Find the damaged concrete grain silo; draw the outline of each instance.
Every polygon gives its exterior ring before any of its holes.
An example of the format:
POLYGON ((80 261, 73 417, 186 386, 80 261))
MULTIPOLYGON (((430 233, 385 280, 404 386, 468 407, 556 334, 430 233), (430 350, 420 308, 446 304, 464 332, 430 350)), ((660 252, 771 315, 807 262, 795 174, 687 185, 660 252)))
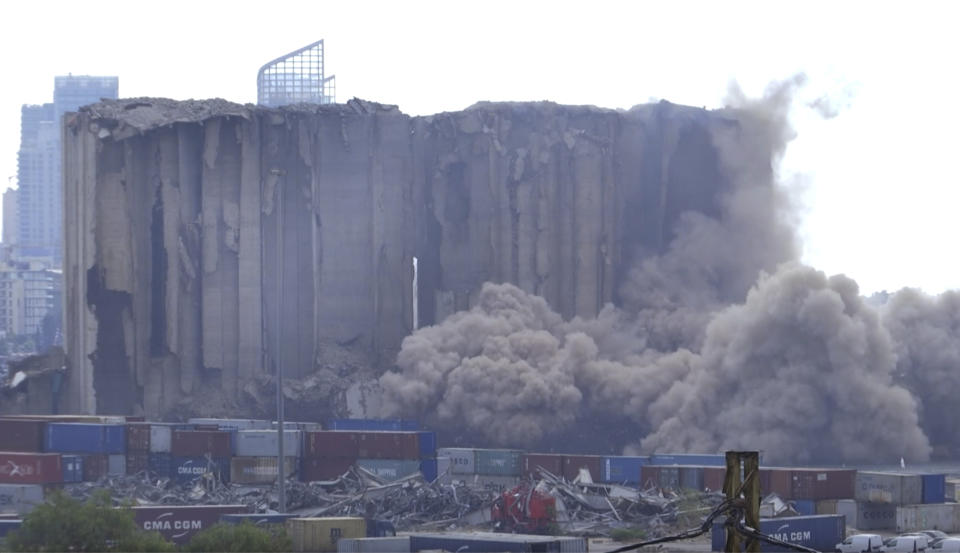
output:
MULTIPOLYGON (((738 129, 735 114, 676 106, 665 102, 618 111, 540 103, 481 103, 461 112, 408 117, 394 107, 355 100, 343 105, 266 108, 211 101, 141 99, 103 102, 66 117, 64 142, 66 321, 69 362, 68 410, 162 415, 194 408, 222 414, 249 414, 257 386, 268 381, 278 354, 295 384, 323 368, 339 368, 342 355, 356 355, 371 373, 391 366, 403 338, 412 331, 415 301, 421 327, 469 306, 485 281, 508 282, 542 296, 563 316, 595 316, 607 302, 620 303, 619 288, 638 258, 664 252, 683 211, 716 212, 725 181, 713 135, 719 129, 738 129), (283 187, 283 271, 277 271, 277 187, 283 187), (276 352, 277 274, 283 274, 282 347, 276 352), (418 261, 417 298, 412 288, 414 256, 418 261)), ((770 172, 771 152, 759 152, 757 170, 770 172)))

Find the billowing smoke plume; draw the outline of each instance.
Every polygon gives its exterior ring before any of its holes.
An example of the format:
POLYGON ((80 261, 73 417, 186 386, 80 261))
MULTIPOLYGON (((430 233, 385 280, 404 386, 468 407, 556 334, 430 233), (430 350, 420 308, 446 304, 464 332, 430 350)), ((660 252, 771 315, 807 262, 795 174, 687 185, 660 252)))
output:
POLYGON ((717 217, 689 211, 680 218, 671 244, 663 255, 648 257, 632 270, 621 290, 621 306, 607 305, 596 318, 564 320, 542 299, 508 284, 485 284, 473 308, 453 315, 440 324, 419 330, 405 340, 397 361, 399 371, 382 376, 386 414, 417 416, 440 428, 469 437, 472 445, 561 446, 577 427, 628 428, 619 438, 619 448, 640 446, 643 451, 716 452, 728 447, 762 449, 768 461, 927 459, 930 447, 918 424, 916 401, 892 380, 896 361, 890 341, 876 314, 859 299, 855 283, 843 277, 830 277, 796 264, 798 250, 790 198, 776 182, 775 164, 794 135, 786 118, 801 77, 772 86, 761 100, 750 100, 733 88, 728 102, 740 124, 713 130, 713 139, 728 186, 717 217))
POLYGON ((956 403, 960 393, 960 293, 951 290, 933 298, 913 289, 905 289, 892 296, 883 310, 883 320, 893 339, 897 356, 896 379, 922 400, 920 407, 921 425, 940 455, 955 457, 960 451, 960 419, 956 413, 956 403))

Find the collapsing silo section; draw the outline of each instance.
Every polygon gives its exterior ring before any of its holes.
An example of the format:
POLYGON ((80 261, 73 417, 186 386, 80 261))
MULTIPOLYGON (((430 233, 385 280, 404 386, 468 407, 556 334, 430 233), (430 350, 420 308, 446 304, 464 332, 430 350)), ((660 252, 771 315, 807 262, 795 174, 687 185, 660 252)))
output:
POLYGON ((291 381, 309 379, 317 370, 337 370, 346 351, 373 375, 391 366, 403 338, 413 330, 414 301, 421 327, 467 307, 485 281, 510 282, 544 297, 562 316, 594 316, 608 302, 618 303, 618 287, 638 257, 665 251, 680 213, 691 210, 714 214, 725 186, 712 134, 738 126, 734 111, 714 112, 662 103, 618 111, 540 103, 481 103, 463 111, 424 117, 408 117, 394 107, 355 100, 343 105, 266 108, 223 102, 140 99, 104 102, 87 108, 65 120, 65 262, 69 408, 76 411, 162 416, 194 409, 220 414, 249 414, 258 385, 268 385, 278 354, 291 381), (283 269, 278 272, 277 197, 282 187, 283 269), (283 303, 279 319, 282 341, 277 349, 277 278, 282 274, 283 303), (413 298, 413 257, 417 257, 417 298, 413 298))

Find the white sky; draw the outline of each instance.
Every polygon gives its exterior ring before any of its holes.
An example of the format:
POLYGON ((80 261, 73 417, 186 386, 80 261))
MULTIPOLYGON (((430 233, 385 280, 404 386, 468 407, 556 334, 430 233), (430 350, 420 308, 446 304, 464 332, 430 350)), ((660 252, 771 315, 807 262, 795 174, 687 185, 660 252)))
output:
POLYGON ((239 102, 256 102, 256 71, 265 62, 321 38, 325 39, 327 74, 336 74, 338 101, 355 97, 395 104, 414 115, 461 109, 479 100, 543 100, 624 108, 656 98, 697 106, 718 107, 731 80, 736 79, 748 93, 759 94, 766 83, 804 70, 810 82, 802 94, 806 99, 855 91, 846 110, 830 121, 814 117, 810 110, 798 109, 795 120, 799 134, 783 163, 784 174, 802 174, 804 260, 829 273, 843 272, 858 280, 864 293, 913 285, 933 293, 960 286, 960 259, 953 247, 960 230, 956 211, 960 194, 956 161, 960 154, 959 3, 748 2, 528 2, 524 1, 440 2, 223 2, 205 1, 52 2, 16 0, 0 4, 0 50, 3 62, 0 90, 0 174, 3 187, 15 182, 21 104, 51 102, 55 74, 119 75, 121 97, 161 96, 179 99, 220 97, 239 102))

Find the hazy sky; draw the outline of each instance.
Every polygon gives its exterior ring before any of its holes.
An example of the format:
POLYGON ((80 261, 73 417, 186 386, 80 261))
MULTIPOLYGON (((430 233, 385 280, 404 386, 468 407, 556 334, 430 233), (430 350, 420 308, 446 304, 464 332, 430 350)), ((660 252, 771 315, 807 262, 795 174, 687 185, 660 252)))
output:
POLYGON ((697 106, 720 107, 729 82, 736 79, 748 93, 760 94, 766 83, 803 71, 810 79, 794 116, 799 134, 782 165, 783 177, 800 190, 805 261, 830 273, 844 272, 859 281, 864 292, 914 286, 933 292, 960 287, 960 262, 954 244, 960 225, 955 213, 960 195, 956 160, 960 152, 959 3, 756 2, 466 2, 215 2, 211 1, 91 2, 4 2, 0 8, 0 41, 4 76, 0 94, 0 171, 4 187, 15 182, 21 104, 51 102, 55 74, 119 75, 121 97, 161 96, 179 99, 219 97, 243 103, 256 101, 256 72, 263 63, 321 38, 325 39, 327 74, 336 74, 338 101, 357 97, 399 105, 405 113, 422 114, 461 109, 481 100, 542 100, 625 109, 653 98, 697 106), (825 121, 802 105, 826 94, 843 108, 837 117, 825 121))

